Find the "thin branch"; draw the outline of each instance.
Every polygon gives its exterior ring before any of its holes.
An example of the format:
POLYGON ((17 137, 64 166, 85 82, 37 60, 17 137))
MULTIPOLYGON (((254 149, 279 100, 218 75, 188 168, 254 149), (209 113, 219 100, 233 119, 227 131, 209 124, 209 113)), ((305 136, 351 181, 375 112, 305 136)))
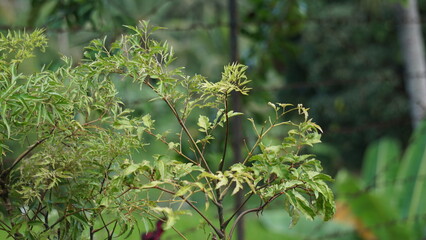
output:
POLYGON ((118 222, 117 220, 114 224, 111 234, 111 240, 113 236, 117 226, 118 222))
POLYGON ((222 227, 226 228, 230 222, 240 211, 247 202, 253 195, 253 193, 250 193, 250 194, 240 206, 223 224, 225 225, 222 227))
MULTIPOLYGON (((141 210, 147 214, 148 215, 160 221, 166 222, 167 221, 163 218, 157 216, 153 214, 148 211, 145 210, 138 207, 136 207, 136 208, 141 210)), ((185 240, 187 240, 187 238, 178 230, 173 226, 171 228, 181 237, 185 240)))
POLYGON ((227 150, 228 141, 229 133, 229 125, 228 108, 227 94, 225 92, 225 107, 224 111, 226 122, 225 138, 224 145, 223 155, 221 160, 219 164, 219 171, 223 171, 224 164, 226 156, 227 150))
POLYGON ((172 225, 172 229, 181 237, 186 240, 188 240, 184 235, 173 226, 172 225))
MULTIPOLYGON (((223 213, 224 208, 222 203, 222 199, 219 198, 219 196, 218 196, 218 200, 217 209, 219 221, 220 230, 223 232, 225 232, 224 223, 224 211, 223 213)), ((220 189, 217 189, 216 192, 217 195, 221 195, 220 194, 220 189)))
MULTIPOLYGON (((224 148, 222 158, 219 164, 218 169, 219 171, 223 171, 226 156, 227 150, 228 141, 229 133, 229 128, 228 109, 227 96, 225 92, 225 107, 224 111, 226 122, 225 139, 224 144, 224 148)), ((216 207, 217 206, 218 217, 219 219, 220 229, 223 233, 225 230, 223 206, 222 202, 223 198, 221 191, 221 189, 217 189, 216 192, 218 205, 217 203, 216 207)), ((215 185, 217 185, 217 181, 215 181, 215 185)), ((223 191, 226 192, 226 190, 223 191)))
MULTIPOLYGON (((43 206, 40 201, 39 203, 36 211, 32 211, 34 212, 34 215, 32 219, 33 221, 37 215, 43 210, 47 207, 45 206, 43 206)), ((40 197, 41 200, 44 200, 44 198, 48 190, 47 190, 43 192, 40 197)))
POLYGON ((108 112, 104 111, 101 115, 102 116, 100 116, 96 119, 86 122, 80 125, 85 126, 90 125, 99 121, 101 121, 106 114, 108 112))
MULTIPOLYGON (((251 149, 248 153, 246 157, 243 162, 244 165, 252 156, 255 150, 259 145, 266 134, 267 134, 274 128, 282 125, 291 124, 291 122, 289 121, 281 122, 277 123, 278 119, 289 113, 299 109, 296 107, 285 111, 278 116, 279 115, 276 115, 276 119, 272 122, 270 119, 270 125, 265 131, 264 128, 266 126, 263 126, 261 131, 255 143, 251 149)), ((258 131, 255 128, 256 132, 258 131)))
POLYGON ((110 236, 111 236, 110 231, 108 228, 108 224, 106 224, 104 219, 101 213, 99 213, 100 218, 103 224, 103 227, 106 231, 108 236, 108 240, 110 236))
POLYGON ((4 229, 4 227, 7 227, 9 230, 9 232, 12 228, 11 227, 6 224, 8 223, 5 223, 1 218, 0 220, 0 224, 2 224, 4 229))
MULTIPOLYGON (((192 202, 186 199, 182 196, 178 196, 182 199, 192 208, 203 218, 206 222, 216 233, 221 239, 224 235, 208 218, 195 206, 192 202)), ((169 190, 161 187, 156 186, 152 188, 154 188, 170 194, 175 196, 175 192, 169 190)))
POLYGON ((149 81, 147 81, 148 79, 143 82, 152 89, 156 94, 160 96, 170 109, 180 125, 188 137, 190 141, 195 148, 198 154, 205 166, 207 171, 211 173, 213 173, 212 172, 202 152, 196 143, 191 134, 182 120, 179 116, 178 112, 176 110, 170 101, 165 97, 161 95, 149 81))
POLYGON ((45 232, 51 229, 62 221, 66 218, 72 215, 82 212, 83 211, 90 210, 92 209, 86 209, 82 208, 84 209, 80 209, 76 211, 68 213, 69 214, 65 214, 61 217, 47 229, 46 229, 42 232, 45 232))
POLYGON ((37 142, 32 145, 25 151, 15 159, 15 160, 10 167, 5 170, 1 173, 0 178, 2 178, 8 174, 9 174, 12 169, 24 158, 29 154, 30 154, 32 150, 33 150, 38 146, 48 139, 47 137, 42 139, 41 139, 37 141, 37 142))
POLYGON ((116 224, 118 220, 117 219, 113 220, 107 224, 97 229, 95 229, 89 232, 92 234, 93 234, 105 228, 109 225, 113 223, 114 223, 116 224))
POLYGON ((254 209, 250 209, 243 212, 238 216, 230 231, 229 238, 230 239, 231 239, 234 231, 237 225, 236 223, 237 223, 241 220, 244 215, 248 214, 248 213, 261 211, 261 209, 260 208, 256 208, 254 209))
POLYGON ((137 187, 130 187, 127 189, 119 195, 116 197, 119 198, 131 190, 138 189, 137 187))
POLYGON ((234 231, 236 227, 238 222, 247 214, 253 212, 257 212, 261 211, 270 203, 277 198, 283 194, 284 194, 284 191, 273 196, 267 201, 264 204, 257 208, 249 209, 244 211, 240 214, 239 214, 234 223, 230 231, 229 238, 230 239, 231 239, 234 231))
POLYGON ((246 163, 252 156, 255 150, 261 142, 266 133, 269 132, 272 128, 273 127, 269 127, 265 132, 265 133, 261 133, 259 137, 257 139, 255 143, 247 155, 243 162, 243 164, 247 164, 246 163))
POLYGON ((99 189, 99 194, 101 194, 104 189, 105 186, 104 186, 108 176, 108 172, 110 169, 115 158, 115 157, 111 159, 108 165, 103 178, 101 184, 100 191, 99 189))
MULTIPOLYGON (((171 149, 176 152, 176 153, 192 163, 197 164, 195 165, 199 165, 200 164, 194 161, 194 160, 187 156, 180 150, 176 148, 171 149)), ((146 129, 143 131, 145 132, 152 136, 156 137, 156 135, 150 131, 146 129)), ((170 144, 163 138, 159 138, 160 141, 167 145, 170 144)))
POLYGON ((245 164, 252 156, 255 150, 261 142, 265 135, 274 128, 281 125, 288 124, 288 122, 281 122, 281 123, 274 124, 276 123, 271 123, 271 125, 263 132, 262 132, 253 146, 242 163, 243 164, 245 164))

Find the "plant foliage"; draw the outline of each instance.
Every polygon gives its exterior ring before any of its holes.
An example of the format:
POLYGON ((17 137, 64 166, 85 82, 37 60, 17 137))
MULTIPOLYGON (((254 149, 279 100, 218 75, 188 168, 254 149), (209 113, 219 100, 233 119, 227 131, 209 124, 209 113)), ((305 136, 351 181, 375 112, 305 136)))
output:
POLYGON ((279 198, 283 200, 294 225, 301 214, 311 219, 319 215, 328 221, 334 213, 333 195, 326 183, 332 179, 322 172, 321 164, 314 156, 305 154, 304 148, 320 142, 321 128, 310 119, 306 107, 269 103, 272 114, 268 121, 259 125, 249 118, 255 135, 253 141, 248 141, 244 162, 232 164, 226 153, 227 136, 232 133, 229 120, 244 113, 233 112, 227 101, 232 91, 249 95, 248 79, 245 73, 246 67, 236 63, 225 66, 220 81, 212 82, 199 75, 187 76, 178 68, 171 66, 174 59, 172 48, 153 39, 150 35, 159 28, 149 26, 147 22, 141 22, 140 27, 127 27, 133 32, 107 47, 104 40, 95 40, 86 48, 84 62, 74 67, 69 59, 63 57, 64 65, 55 70, 43 69, 37 73, 25 74, 19 72, 19 64, 32 55, 34 48, 44 49, 47 41, 40 30, 29 33, 10 33, 0 36, 0 115, 0 146, 2 166, 0 187, 4 214, 0 222, 0 229, 16 239, 92 239, 95 234, 102 232, 109 238, 128 235, 140 223, 165 221, 165 229, 172 228, 184 237, 173 225, 181 214, 199 213, 216 238, 230 239, 236 223, 247 213, 261 211, 273 201, 279 198), (160 102, 171 114, 178 130, 164 133, 157 128, 155 120, 162 117, 152 112, 137 116, 119 100, 114 83, 117 79, 134 82, 141 90, 141 94, 148 92, 157 96, 152 101, 160 102), (240 213, 224 213, 224 198, 244 190, 246 200, 257 196, 261 202, 260 206, 240 213), (222 153, 213 157, 205 153, 218 134, 225 136, 222 153), (219 222, 209 218, 194 199, 201 199, 197 195, 205 196, 205 207, 213 205, 218 213, 219 222), (289 132, 277 145, 266 139, 274 129, 289 132), (152 156, 143 155, 153 141, 161 142, 165 148, 152 156), (11 151, 17 143, 21 143, 23 149, 11 151), (301 116, 296 119, 289 117, 293 113, 301 116), (143 154, 134 155, 137 150, 143 154))

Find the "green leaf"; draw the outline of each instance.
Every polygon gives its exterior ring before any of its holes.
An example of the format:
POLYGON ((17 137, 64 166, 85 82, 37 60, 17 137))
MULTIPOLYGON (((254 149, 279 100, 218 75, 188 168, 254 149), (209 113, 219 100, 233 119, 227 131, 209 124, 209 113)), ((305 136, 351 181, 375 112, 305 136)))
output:
POLYGON ((78 213, 75 214, 72 214, 71 217, 72 218, 75 220, 76 220, 82 224, 86 225, 88 228, 89 224, 87 221, 87 219, 80 214, 78 213))
POLYGON ((316 181, 320 180, 324 181, 331 182, 333 181, 332 177, 326 174, 320 173, 317 174, 312 178, 316 181))
POLYGON ((159 179, 165 179, 166 175, 165 168, 165 163, 161 160, 159 159, 155 161, 155 166, 159 173, 160 174, 159 179))
POLYGON ((140 164, 132 164, 126 168, 123 172, 123 175, 128 175, 133 173, 139 169, 140 168, 140 164))
POLYGON ((205 178, 205 177, 213 179, 220 179, 219 177, 211 173, 207 172, 202 172, 198 177, 198 179, 205 178))
POLYGON ((169 229, 175 224, 179 217, 175 213, 171 208, 161 207, 156 207, 152 209, 155 211, 165 213, 166 217, 166 223, 164 228, 165 230, 169 229))
POLYGON ((377 190, 384 192, 387 192, 387 194, 392 194, 392 190, 384 185, 394 181, 395 181, 396 173, 398 168, 401 155, 401 148, 399 143, 395 139, 387 138, 383 138, 369 145, 366 151, 364 158, 362 172, 362 178, 366 187, 377 187, 377 190))
POLYGON ((6 109, 7 107, 5 103, 2 107, 1 116, 3 123, 6 128, 7 132, 7 137, 10 138, 11 134, 11 128, 7 120, 6 111, 6 109))
POLYGON ((235 183, 235 187, 232 193, 231 194, 231 195, 235 195, 237 193, 242 189, 243 189, 243 187, 241 183, 237 180, 235 179, 233 182, 235 183))
POLYGON ((149 130, 153 129, 154 124, 155 120, 152 119, 150 114, 147 114, 143 116, 142 119, 144 126, 149 130))
POLYGON ((207 133, 210 128, 211 124, 209 121, 209 118, 205 116, 201 115, 200 115, 198 119, 197 125, 200 127, 199 130, 200 132, 204 132, 207 133))
MULTIPOLYGON (((426 176, 426 122, 423 122, 417 129, 414 135, 411 143, 404 154, 397 174, 396 185, 396 193, 400 196, 399 203, 401 207, 401 212, 402 216, 410 218, 415 218, 418 216, 426 214, 426 206, 423 204, 426 200, 426 178, 423 176, 426 176), (407 180, 415 179, 415 181, 407 181, 407 180)), ((420 230, 422 223, 420 223, 419 230, 420 230)))
POLYGON ((188 185, 190 184, 183 186, 179 188, 179 189, 175 194, 175 196, 182 196, 191 191, 192 187, 192 185, 188 185))
POLYGON ((286 198, 286 200, 290 206, 289 207, 289 213, 291 217, 290 227, 294 226, 298 222, 300 215, 298 210, 297 209, 297 201, 295 196, 293 190, 291 190, 285 192, 286 198))
POLYGON ((306 217, 307 215, 308 219, 313 220, 316 215, 316 214, 310 204, 306 199, 305 197, 300 194, 297 190, 293 189, 292 191, 296 198, 297 205, 296 205, 298 210, 302 212, 306 217))
POLYGON ((286 181, 284 185, 285 190, 286 190, 290 188, 294 188, 296 186, 300 185, 302 182, 299 180, 288 180, 290 181, 286 181))
POLYGON ((162 181, 152 181, 148 183, 143 185, 141 188, 142 189, 147 189, 152 188, 158 186, 162 184, 164 184, 164 182, 162 181))
POLYGON ((142 136, 144 132, 145 128, 143 127, 137 127, 137 136, 139 141, 141 141, 143 139, 142 136))
POLYGON ((227 185, 229 181, 227 177, 221 174, 220 175, 216 177, 219 177, 216 179, 220 180, 217 182, 216 189, 218 189, 222 187, 227 185))
POLYGON ((180 144, 179 143, 169 142, 168 145, 168 149, 171 150, 178 148, 180 144))

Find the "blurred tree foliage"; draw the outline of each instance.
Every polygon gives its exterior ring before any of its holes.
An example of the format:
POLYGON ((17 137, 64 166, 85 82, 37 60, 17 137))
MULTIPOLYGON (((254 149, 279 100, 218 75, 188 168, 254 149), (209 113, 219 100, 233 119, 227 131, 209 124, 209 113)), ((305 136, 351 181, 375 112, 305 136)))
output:
MULTIPOLYGON (((303 103, 312 108, 313 115, 325 126, 324 142, 329 143, 332 147, 327 150, 337 168, 342 164, 357 169, 361 163, 363 151, 368 143, 384 135, 390 135, 406 141, 411 130, 408 103, 402 76, 403 75, 397 31, 396 19, 394 15, 394 3, 381 1, 368 2, 323 0, 314 2, 269 0, 265 1, 251 0, 251 9, 245 17, 243 28, 243 32, 252 42, 250 50, 246 54, 246 64, 250 66, 257 79, 265 79, 270 76, 276 76, 277 80, 268 91, 275 90, 279 98, 303 103)), ((424 13, 426 9, 424 3, 419 5, 424 13)))
MULTIPOLYGON (((49 36, 49 42, 52 49, 60 49, 65 55, 71 55, 77 60, 82 57, 82 49, 90 40, 108 35, 107 42, 111 43, 123 33, 122 25, 135 25, 141 20, 150 20, 153 24, 167 27, 157 38, 166 39, 177 48, 175 50, 178 55, 182 56, 177 64, 184 65, 191 65, 190 72, 206 72, 219 77, 223 64, 227 62, 227 27, 226 1, 178 0, 96 0, 92 1, 70 0, 24 0, 16 1, 0 0, 0 28, 4 30, 15 28, 20 29, 24 28, 31 29, 38 27, 46 28, 49 36)), ((53 59, 45 59, 45 63, 50 63, 53 59)), ((51 51, 52 56, 58 51, 51 51)))

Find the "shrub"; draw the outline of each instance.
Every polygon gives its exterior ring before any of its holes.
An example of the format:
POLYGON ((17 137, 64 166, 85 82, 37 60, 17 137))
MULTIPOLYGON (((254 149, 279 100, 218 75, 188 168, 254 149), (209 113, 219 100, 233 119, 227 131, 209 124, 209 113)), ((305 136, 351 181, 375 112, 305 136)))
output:
POLYGON ((0 188, 3 201, 3 216, 0 222, 0 229, 16 239, 92 239, 96 233, 105 232, 109 238, 128 235, 138 223, 164 221, 165 229, 172 228, 180 234, 173 226, 180 214, 198 213, 210 228, 214 238, 230 239, 236 223, 247 213, 261 211, 275 200, 281 199, 295 224, 300 214, 310 218, 320 215, 327 221, 334 213, 333 195, 326 183, 332 179, 322 172, 321 163, 303 149, 320 141, 321 128, 308 118, 308 110, 300 105, 268 103, 273 115, 261 125, 249 118, 255 135, 245 143, 247 147, 244 162, 234 163, 227 156, 228 137, 232 130, 229 125, 230 119, 244 113, 234 112, 228 102, 231 92, 249 95, 248 79, 245 74, 246 67, 236 63, 225 66, 220 81, 212 82, 199 75, 188 76, 170 64, 174 61, 173 50, 166 44, 151 39, 151 34, 158 29, 142 21, 140 27, 128 27, 132 32, 107 47, 104 40, 95 40, 86 48, 84 62, 74 67, 68 58, 63 57, 64 65, 54 70, 42 69, 38 73, 28 74, 20 73, 19 66, 37 48, 43 50, 47 41, 40 29, 30 33, 10 33, 0 36, 0 91, 0 146, 2 166, 0 188), (176 126, 164 133, 156 128, 156 119, 163 118, 152 112, 138 116, 120 101, 114 83, 117 78, 140 86, 141 94, 155 94, 154 100, 168 109, 176 126), (226 212, 224 198, 244 190, 245 205, 248 199, 257 197, 261 202, 261 206, 240 212, 226 212), (149 158, 137 159, 134 151, 144 152, 154 142, 161 142, 165 147, 149 158), (197 203, 192 200, 197 195, 204 196, 206 209, 211 205, 217 211, 218 221, 209 218, 197 203), (265 140, 275 128, 288 133, 278 144, 268 144, 265 140), (218 136, 222 136, 222 151, 212 157, 206 153, 218 136), (289 117, 290 112, 301 116, 296 120, 289 117))

